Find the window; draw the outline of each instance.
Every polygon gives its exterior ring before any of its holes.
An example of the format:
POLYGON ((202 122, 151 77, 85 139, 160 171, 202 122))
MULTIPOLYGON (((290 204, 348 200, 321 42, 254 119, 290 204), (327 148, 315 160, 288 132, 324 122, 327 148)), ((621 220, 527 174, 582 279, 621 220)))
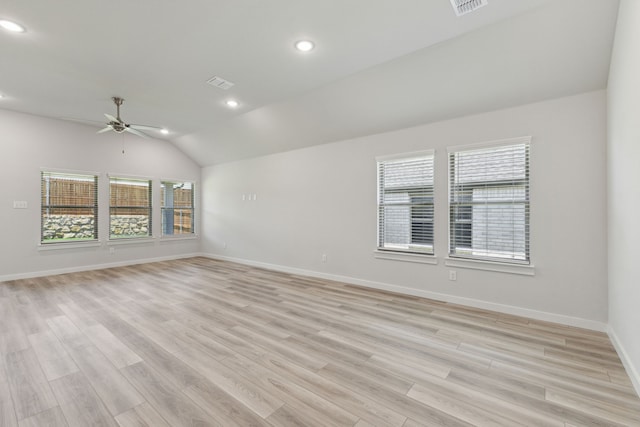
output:
POLYGON ((384 250, 434 254, 434 208, 433 191, 434 157, 433 150, 394 158, 378 159, 378 250, 384 250))
POLYGON ((162 234, 164 236, 194 234, 194 184, 191 182, 177 182, 163 181, 161 184, 161 192, 162 234))
POLYGON ((449 149, 450 195, 450 256, 498 261, 511 261, 529 263, 529 155, 530 137, 515 139, 505 143, 481 148, 449 149))
POLYGON ((152 185, 150 180, 110 177, 110 239, 149 237, 152 233, 152 185))
POLYGON ((97 195, 98 179, 97 175, 87 175, 41 171, 41 243, 56 243, 76 241, 98 240, 98 199, 97 195))

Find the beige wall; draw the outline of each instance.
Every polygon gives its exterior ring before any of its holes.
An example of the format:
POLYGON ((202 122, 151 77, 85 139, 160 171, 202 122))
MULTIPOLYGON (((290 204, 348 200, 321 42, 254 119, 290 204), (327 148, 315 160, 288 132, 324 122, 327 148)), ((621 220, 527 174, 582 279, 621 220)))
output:
MULTIPOLYGON (((170 143, 162 140, 146 140, 136 136, 111 133, 96 135, 96 129, 75 123, 0 110, 1 147, 0 170, 0 222, 3 226, 0 248, 0 280, 101 267, 164 258, 173 258, 199 251, 199 240, 169 241, 158 239, 146 243, 110 246, 105 242, 108 235, 108 173, 154 179, 154 205, 159 206, 159 179, 171 179, 199 181, 200 168, 170 143), (95 172, 99 174, 99 231, 102 242, 100 246, 43 251, 39 250, 40 234, 40 168, 95 172), (28 209, 13 209, 13 201, 27 201, 28 209)), ((153 218, 155 225, 154 234, 160 235, 160 210, 155 209, 153 218)))
POLYGON ((633 0, 622 0, 620 7, 608 87, 608 200, 609 246, 608 260, 609 272, 609 312, 610 334, 640 394, 640 78, 640 56, 640 2, 633 0))
POLYGON ((604 91, 590 93, 350 140, 204 168, 203 173, 203 251, 210 254, 282 269, 344 280, 359 284, 452 301, 604 330, 607 321, 605 172, 606 96, 604 91), (535 277, 457 268, 457 281, 448 281, 449 266, 444 264, 448 249, 447 174, 446 147, 531 135, 531 248, 535 277), (376 241, 376 156, 415 151, 435 148, 436 186, 436 216, 435 249, 438 265, 429 265, 373 258, 376 241), (241 200, 243 195, 256 194, 256 200, 241 200), (322 254, 327 254, 327 262, 322 262, 322 254))

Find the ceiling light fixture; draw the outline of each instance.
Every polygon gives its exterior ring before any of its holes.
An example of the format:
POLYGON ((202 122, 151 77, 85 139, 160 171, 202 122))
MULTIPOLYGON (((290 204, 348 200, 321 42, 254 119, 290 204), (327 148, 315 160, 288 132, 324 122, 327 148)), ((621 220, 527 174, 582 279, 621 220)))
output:
POLYGON ((226 105, 231 108, 235 108, 239 106, 239 103, 235 100, 228 100, 227 102, 226 100, 226 105))
POLYGON ((165 135, 169 134, 169 130, 165 128, 164 128, 160 130, 161 133, 165 135))
POLYGON ((0 20, 0 27, 4 28, 6 30, 13 32, 21 33, 26 31, 24 27, 12 21, 4 20, 0 20))
POLYGON ((313 42, 308 40, 301 40, 296 42, 294 46, 298 50, 302 52, 308 52, 314 49, 315 46, 313 42))

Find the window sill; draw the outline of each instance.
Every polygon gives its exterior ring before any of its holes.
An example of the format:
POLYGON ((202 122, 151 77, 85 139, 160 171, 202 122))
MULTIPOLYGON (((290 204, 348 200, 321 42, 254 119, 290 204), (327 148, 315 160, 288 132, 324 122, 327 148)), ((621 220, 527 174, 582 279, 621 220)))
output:
POLYGON ((388 251, 374 250, 374 257, 378 259, 383 259, 426 264, 437 265, 438 261, 434 255, 422 254, 408 253, 388 251))
POLYGON ((110 246, 133 244, 142 244, 153 243, 156 239, 153 237, 142 237, 138 238, 127 238, 115 239, 111 239, 106 242, 107 245, 110 246))
POLYGON ((160 237, 160 242, 182 241, 187 240, 197 240, 199 239, 199 235, 193 234, 191 235, 164 236, 160 237))
POLYGON ((504 263, 489 261, 467 259, 455 258, 445 258, 445 265, 451 267, 465 268, 472 269, 489 271, 507 273, 520 275, 535 276, 535 269, 533 265, 527 265, 504 263))
POLYGON ((93 240, 92 241, 78 242, 71 242, 49 243, 39 243, 37 250, 39 251, 60 250, 69 249, 73 249, 93 247, 97 247, 101 246, 101 242, 93 240))

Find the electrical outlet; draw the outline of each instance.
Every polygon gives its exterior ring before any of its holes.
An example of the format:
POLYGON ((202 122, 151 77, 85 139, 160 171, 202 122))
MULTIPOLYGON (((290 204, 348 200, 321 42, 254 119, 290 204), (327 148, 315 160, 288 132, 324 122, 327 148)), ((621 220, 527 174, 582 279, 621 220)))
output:
POLYGON ((115 249, 114 247, 110 247, 109 250, 110 255, 113 255, 115 253, 115 249))
POLYGON ((326 254, 322 254, 322 262, 325 263, 327 262, 327 256, 326 254))
POLYGON ((225 242, 223 242, 222 247, 223 245, 223 249, 227 249, 227 243, 225 242))
POLYGON ((13 208, 16 209, 26 209, 28 208, 28 204, 27 201, 13 201, 13 208))
POLYGON ((449 270, 449 280, 452 281, 456 281, 457 279, 457 272, 454 270, 449 270))

